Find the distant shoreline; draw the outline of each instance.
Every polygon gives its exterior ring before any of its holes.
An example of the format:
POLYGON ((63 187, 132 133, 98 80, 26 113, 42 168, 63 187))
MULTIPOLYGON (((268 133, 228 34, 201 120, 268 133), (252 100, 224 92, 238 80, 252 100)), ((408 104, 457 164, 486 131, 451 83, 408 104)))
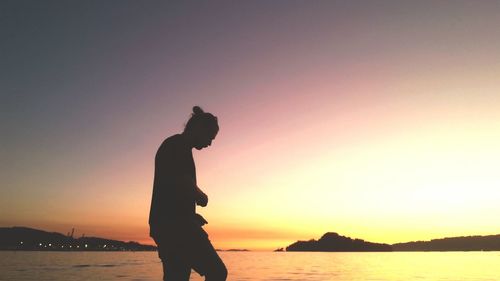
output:
MULTIPOLYGON (((439 251, 399 251, 395 250, 393 251, 378 252, 358 251, 289 251, 277 252, 278 253, 341 253, 358 253, 362 254, 367 253, 432 253, 437 253, 460 252, 464 253, 465 252, 478 252, 500 252, 500 250, 479 250, 461 251, 457 250, 439 251)), ((145 250, 131 251, 133 250, 116 251, 82 250, 75 250, 71 251, 63 250, 18 250, 0 249, 0 252, 55 252, 62 253, 60 252, 69 253, 81 253, 85 252, 98 253, 115 253, 148 252, 155 252, 158 250, 145 250)), ((225 252, 248 253, 255 253, 262 252, 266 253, 275 252, 274 250, 264 250, 252 251, 254 250, 240 251, 217 250, 217 252, 225 252)))
POLYGON ((101 252, 105 253, 122 252, 155 252, 158 250, 58 250, 54 249, 54 250, 23 249, 0 249, 0 252, 51 252, 63 252, 70 253, 75 252, 73 253, 90 252, 101 252))
MULTIPOLYGON (((450 238, 435 239, 428 241, 416 241, 404 243, 384 244, 368 242, 361 239, 353 239, 349 237, 342 236, 333 232, 325 233, 319 240, 298 241, 286 247, 286 251, 327 252, 485 252, 500 251, 500 235, 476 236, 448 237, 450 238)), ((274 251, 285 251, 281 248, 274 251)))
MULTIPOLYGON (((318 240, 313 239, 306 241, 297 241, 284 248, 275 249, 274 252, 495 252, 500 251, 500 235, 450 237, 425 241, 415 241, 403 243, 387 244, 369 242, 340 235, 334 232, 327 232, 318 240)), ((71 235, 65 235, 55 232, 50 232, 24 227, 0 227, 0 251, 74 252, 146 252, 157 251, 157 247, 152 245, 145 245, 132 241, 127 242, 96 237, 85 237, 75 238, 71 235)), ((217 249, 217 251, 232 252, 250 252, 250 250, 233 248, 234 249, 217 249)))
POLYGON ((69 252, 97 252, 140 251, 157 251, 157 246, 145 245, 132 241, 127 242, 97 237, 84 237, 74 238, 72 234, 65 235, 55 232, 51 232, 25 227, 4 227, 0 229, 0 250, 29 251, 46 251, 69 252))

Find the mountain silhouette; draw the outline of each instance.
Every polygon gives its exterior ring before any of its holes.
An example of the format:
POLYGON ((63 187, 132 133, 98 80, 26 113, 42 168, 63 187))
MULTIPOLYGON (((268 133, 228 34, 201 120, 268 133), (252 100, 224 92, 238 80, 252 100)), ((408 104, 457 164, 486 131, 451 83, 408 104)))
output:
POLYGON ((500 251, 500 235, 490 235, 488 236, 467 236, 436 239, 428 241, 418 241, 403 243, 397 243, 392 245, 394 251, 500 251))
POLYGON ((53 251, 155 251, 157 247, 148 245, 143 245, 133 241, 127 242, 96 237, 86 237, 74 238, 71 236, 55 232, 51 232, 25 227, 2 227, 0 230, 0 250, 30 250, 53 251))
POLYGON ((333 232, 328 232, 322 236, 319 240, 312 239, 308 241, 298 241, 286 247, 286 251, 310 251, 333 252, 374 252, 397 251, 500 251, 500 235, 451 237, 447 238, 435 239, 428 241, 417 241, 402 243, 391 244, 393 245, 368 242, 363 240, 346 237, 333 232))
POLYGON ((383 252, 392 251, 392 247, 387 244, 382 244, 369 242, 359 239, 352 239, 348 237, 342 236, 336 233, 332 232, 328 232, 322 236, 319 240, 298 241, 286 247, 286 251, 314 251, 337 252, 383 252))

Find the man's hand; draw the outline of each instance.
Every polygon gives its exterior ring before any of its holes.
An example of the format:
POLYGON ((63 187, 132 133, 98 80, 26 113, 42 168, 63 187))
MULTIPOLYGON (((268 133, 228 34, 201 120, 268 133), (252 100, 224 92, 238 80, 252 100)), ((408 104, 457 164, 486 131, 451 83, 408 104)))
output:
POLYGON ((197 192, 196 201, 197 205, 203 207, 207 206, 208 202, 208 196, 204 193, 198 188, 197 192))
POLYGON ((198 225, 202 226, 208 223, 201 215, 197 214, 195 214, 195 221, 198 225))

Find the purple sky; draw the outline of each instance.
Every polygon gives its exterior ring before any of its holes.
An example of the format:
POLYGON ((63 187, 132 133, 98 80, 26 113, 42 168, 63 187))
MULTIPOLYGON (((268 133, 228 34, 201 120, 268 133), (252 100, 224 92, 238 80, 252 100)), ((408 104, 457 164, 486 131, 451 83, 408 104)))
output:
POLYGON ((488 200, 500 199, 493 187, 499 182, 494 174, 500 152, 499 120, 500 28, 500 4, 496 1, 265 1, 213 3, 183 1, 177 3, 125 1, 1 1, 0 6, 0 82, 1 108, 0 226, 25 225, 60 231, 75 227, 85 233, 146 241, 154 152, 165 137, 181 131, 193 105, 199 105, 219 117, 222 129, 212 149, 196 154, 199 178, 213 200, 206 211, 215 243, 224 246, 276 247, 289 240, 308 239, 330 231, 386 242, 455 234, 500 233, 500 223, 474 223, 486 215, 500 215, 500 209, 488 200), (374 188, 391 195, 392 203, 377 212, 356 202, 362 194, 371 194, 374 188), (429 220, 441 205, 451 210, 438 218, 450 222, 453 211, 468 213, 463 222, 449 223, 438 229, 429 220), (406 201, 415 190, 429 190, 444 197, 458 191, 445 205, 422 198, 412 204, 406 201), (391 224, 400 223, 398 212, 415 217, 416 225, 403 225, 392 237, 383 237, 391 224), (322 192, 336 204, 327 208, 328 202, 312 197, 298 209, 296 200, 322 192), (370 214, 385 218, 378 225, 370 214), (453 201, 478 208, 462 208, 453 201), (421 205, 429 211, 417 216, 421 205), (295 217, 277 227, 291 213, 295 217), (396 171, 401 177, 383 177, 396 171))

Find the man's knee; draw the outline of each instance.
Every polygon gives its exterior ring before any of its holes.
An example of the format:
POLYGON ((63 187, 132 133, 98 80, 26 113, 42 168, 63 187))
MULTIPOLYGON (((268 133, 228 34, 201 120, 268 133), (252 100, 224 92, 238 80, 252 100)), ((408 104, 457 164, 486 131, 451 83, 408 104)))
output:
POLYGON ((225 265, 222 262, 221 266, 218 271, 218 275, 220 276, 220 280, 226 281, 225 280, 227 279, 228 271, 225 265))
POLYGON ((217 266, 212 267, 206 275, 206 281, 225 281, 227 278, 228 272, 226 267, 222 262, 218 264, 217 265, 217 266))

